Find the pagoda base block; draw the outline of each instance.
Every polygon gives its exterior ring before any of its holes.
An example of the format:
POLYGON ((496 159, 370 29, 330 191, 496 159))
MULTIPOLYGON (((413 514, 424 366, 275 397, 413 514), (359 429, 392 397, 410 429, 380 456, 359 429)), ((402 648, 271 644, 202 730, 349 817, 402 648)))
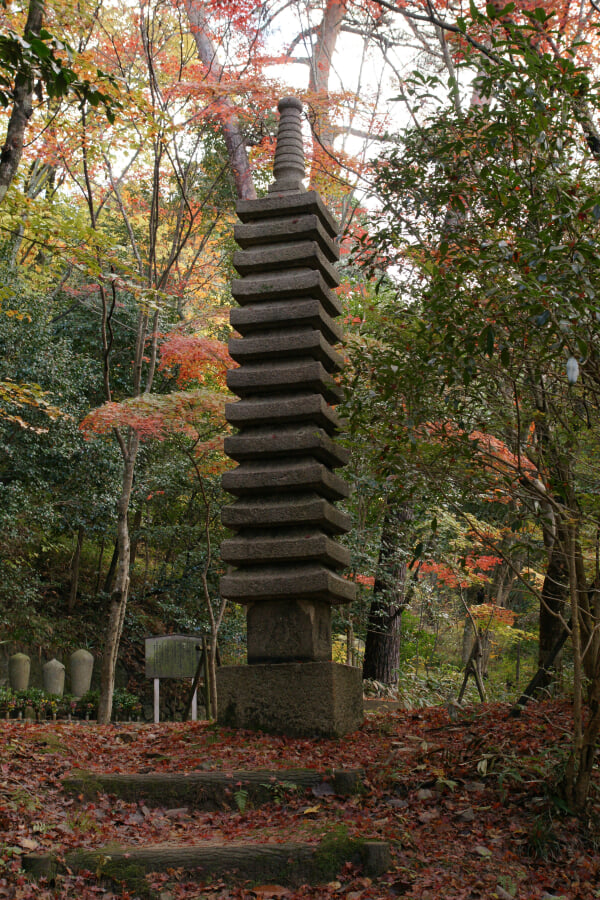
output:
POLYGON ((362 674, 360 669, 332 662, 295 662, 222 667, 217 670, 218 722, 224 726, 298 737, 338 737, 357 730, 363 722, 362 674))

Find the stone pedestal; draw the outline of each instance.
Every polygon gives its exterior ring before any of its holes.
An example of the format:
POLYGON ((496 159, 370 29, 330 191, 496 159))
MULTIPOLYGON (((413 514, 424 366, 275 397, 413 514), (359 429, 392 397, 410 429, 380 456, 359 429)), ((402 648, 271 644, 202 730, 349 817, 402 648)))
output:
POLYGON ((217 687, 219 702, 219 721, 222 725, 301 737, 339 737, 357 729, 363 721, 362 676, 359 669, 335 663, 331 661, 248 665, 222 667, 217 670, 217 687))
POLYGON ((30 657, 23 653, 16 653, 9 658, 9 681, 11 689, 15 691, 20 691, 27 690, 29 684, 30 670, 30 657))
POLYGON ((334 346, 342 340, 342 331, 334 320, 343 310, 334 289, 340 282, 334 265, 339 257, 338 226, 315 191, 305 191, 300 101, 289 97, 278 104, 281 115, 274 166, 275 179, 266 198, 238 202, 235 238, 241 249, 234 254, 234 265, 241 277, 232 283, 232 294, 240 308, 231 310, 230 321, 237 334, 228 342, 230 355, 240 366, 228 372, 227 385, 241 399, 226 406, 226 418, 239 431, 225 439, 225 453, 239 465, 223 476, 223 487, 238 499, 223 510, 222 522, 237 533, 223 542, 220 555, 229 568, 221 580, 221 596, 247 606, 248 666, 218 671, 219 722, 294 735, 339 734, 355 729, 362 722, 362 685, 359 671, 331 663, 331 606, 353 602, 357 588, 340 574, 350 561, 350 554, 336 539, 350 528, 349 517, 333 505, 349 495, 348 486, 335 470, 345 466, 349 453, 334 440, 340 422, 333 407, 342 397, 335 377, 344 360, 334 346))

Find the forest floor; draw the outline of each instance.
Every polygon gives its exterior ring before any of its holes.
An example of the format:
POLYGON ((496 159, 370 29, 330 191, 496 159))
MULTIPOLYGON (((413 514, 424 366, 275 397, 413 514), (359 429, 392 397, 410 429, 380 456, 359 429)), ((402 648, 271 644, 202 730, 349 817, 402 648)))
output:
POLYGON ((472 707, 452 722, 445 708, 372 713, 358 732, 338 740, 302 740, 233 731, 205 723, 98 725, 87 723, 44 723, 2 722, 0 737, 0 898, 82 900, 138 897, 125 885, 103 885, 93 873, 62 873, 53 882, 32 880, 20 868, 23 854, 100 847, 113 840, 123 845, 148 845, 167 842, 189 844, 207 841, 314 842, 342 825, 350 836, 389 841, 393 864, 386 875, 371 879, 348 864, 332 882, 316 887, 288 888, 272 884, 231 886, 218 879, 204 885, 178 870, 147 876, 151 894, 160 900, 280 898, 344 898, 348 900, 395 897, 443 900, 508 898, 586 900, 600 897, 600 773, 597 769, 590 811, 584 820, 564 815, 553 789, 569 748, 569 706, 562 702, 531 703, 519 718, 510 718, 508 704, 472 707), (155 809, 101 795, 94 803, 65 794, 60 779, 79 768, 94 772, 182 772, 299 767, 323 769, 359 766, 365 769, 364 792, 348 799, 322 793, 284 796, 264 807, 207 812, 155 809))

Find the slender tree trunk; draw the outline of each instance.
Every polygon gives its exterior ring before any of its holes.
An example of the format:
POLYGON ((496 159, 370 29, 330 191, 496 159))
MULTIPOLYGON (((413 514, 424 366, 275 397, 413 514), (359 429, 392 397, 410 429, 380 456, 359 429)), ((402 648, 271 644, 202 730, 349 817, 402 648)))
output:
MULTIPOLYGON (((540 605, 538 665, 545 666, 553 647, 560 638, 564 628, 563 623, 565 616, 569 590, 568 575, 568 563, 565 551, 565 543, 566 537, 564 525, 557 523, 556 537, 549 551, 548 562, 543 584, 540 605)), ((551 682, 553 677, 547 669, 539 687, 547 687, 551 682)))
MULTIPOLYGON (((26 128, 33 111, 32 101, 34 84, 32 73, 26 71, 18 74, 15 81, 13 96, 13 107, 8 125, 4 144, 0 153, 0 203, 2 202, 15 175, 22 155, 26 128)), ((25 39, 30 34, 39 36, 42 25, 43 13, 43 0, 30 0, 27 20, 24 32, 25 39)))
POLYGON ((71 565, 71 571, 70 588, 68 602, 68 612, 71 613, 75 606, 77 598, 81 554, 85 532, 84 526, 80 525, 78 530, 75 549, 71 565))
MULTIPOLYGON (((252 173, 248 158, 245 139, 236 107, 227 96, 215 95, 219 97, 213 101, 215 119, 220 125, 226 146, 238 196, 241 199, 256 199, 256 192, 252 178, 252 173)), ((209 18, 210 14, 203 0, 184 0, 184 4, 199 57, 206 69, 205 77, 208 82, 217 85, 222 83, 226 74, 217 59, 217 52, 210 38, 209 18)))
POLYGON ((131 537, 130 560, 130 566, 132 570, 136 560, 137 552, 141 534, 141 529, 143 510, 143 504, 141 504, 135 511, 131 529, 132 537, 131 537))
POLYGON ((98 560, 96 576, 96 580, 94 594, 94 599, 97 598, 99 590, 101 575, 105 546, 105 539, 104 535, 101 539, 100 548, 98 556, 98 560))
POLYGON ((130 543, 128 514, 135 466, 139 444, 139 437, 132 433, 128 446, 128 452, 124 459, 123 480, 118 506, 117 532, 118 552, 118 564, 115 585, 111 595, 108 625, 102 659, 100 697, 98 712, 98 723, 108 724, 111 718, 114 683, 119 645, 122 632, 128 596, 130 572, 130 543))
POLYGON ((321 22, 318 28, 316 40, 310 63, 310 75, 308 87, 311 105, 311 124, 313 136, 313 168, 311 172, 311 182, 316 172, 325 168, 330 170, 334 157, 333 147, 335 137, 337 132, 331 121, 329 98, 329 83, 333 56, 346 12, 347 0, 327 0, 321 22))
POLYGON ((406 602, 405 591, 407 571, 406 558, 398 552, 403 528, 412 518, 412 510, 404 504, 396 504, 388 498, 383 521, 378 562, 368 622, 363 665, 363 678, 376 680, 386 684, 396 684, 398 680, 400 644, 401 614, 406 602))
POLYGON ((115 541, 113 552, 107 573, 103 585, 103 594, 111 594, 112 592, 114 582, 116 573, 119 554, 119 543, 118 538, 115 541))

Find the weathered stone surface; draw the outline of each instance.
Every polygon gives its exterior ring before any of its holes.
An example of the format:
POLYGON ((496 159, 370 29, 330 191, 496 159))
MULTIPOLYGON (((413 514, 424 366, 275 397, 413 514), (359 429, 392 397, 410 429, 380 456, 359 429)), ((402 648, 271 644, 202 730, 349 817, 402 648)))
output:
POLYGON ((248 500, 238 500, 222 509, 221 518, 224 526, 235 529, 252 528, 261 528, 277 526, 313 525, 333 534, 343 534, 350 530, 352 520, 347 514, 333 506, 328 500, 315 494, 267 498, 259 497, 248 500))
POLYGON ((72 653, 70 657, 70 672, 71 692, 74 697, 79 698, 83 696, 86 692, 90 690, 94 663, 94 657, 90 652, 82 648, 72 653))
POLYGON ((241 397, 257 394, 288 392, 296 390, 302 392, 310 390, 322 394, 327 401, 335 404, 341 401, 343 394, 341 389, 321 363, 315 360, 302 360, 285 363, 253 363, 227 372, 227 385, 231 391, 241 397))
POLYGON ((338 260, 340 253, 338 244, 326 229, 317 215, 310 214, 286 218, 277 218, 244 224, 239 224, 234 227, 234 237, 237 244, 244 249, 274 243, 292 242, 300 239, 316 241, 321 250, 330 261, 338 260))
POLYGON ((43 687, 47 694, 62 697, 64 692, 65 674, 65 666, 58 659, 53 659, 42 666, 43 682, 43 687))
POLYGON ((233 256, 233 265, 240 275, 247 276, 269 272, 290 269, 318 269, 322 275, 329 287, 337 287, 340 282, 339 274, 322 252, 318 243, 314 241, 300 241, 287 244, 273 244, 245 250, 236 251, 233 256))
POLYGON ((363 722, 361 670, 331 662, 306 662, 301 663, 259 664, 244 666, 220 667, 217 672, 217 685, 219 697, 219 722, 224 725, 303 737, 340 736, 358 729, 363 722))
POLYGON ((272 196, 260 198, 256 200, 242 200, 237 202, 236 209, 237 216, 243 223, 250 222, 259 222, 265 219, 272 219, 279 216, 288 218, 292 216, 298 216, 310 214, 316 214, 324 227, 334 239, 340 233, 338 224, 316 191, 309 191, 302 193, 293 194, 286 196, 272 196))
POLYGON ((294 272, 277 272, 254 275, 232 280, 231 291, 234 298, 240 305, 265 301, 296 299, 307 296, 317 298, 323 305, 326 313, 334 317, 342 315, 342 307, 341 302, 331 289, 319 271, 301 269, 294 272))
POLYGON ((29 684, 30 670, 31 666, 29 656, 23 653, 16 653, 11 656, 9 660, 9 683, 11 688, 16 691, 26 690, 29 684))
POLYGON ((333 572, 321 564, 311 564, 249 566, 221 577, 221 592, 224 598, 243 604, 266 600, 278 600, 285 601, 291 598, 326 602, 332 605, 347 604, 356 598, 356 585, 333 572))
POLYGON ((230 321, 233 328, 243 335, 254 333, 266 328, 287 326, 291 325, 304 327, 309 325, 320 331, 332 345, 343 342, 343 330, 325 310, 319 298, 309 298, 301 299, 291 298, 278 301, 263 302, 232 309, 230 313, 230 321))
POLYGON ((332 407, 328 405, 322 395, 313 393, 261 398, 254 398, 226 404, 225 413, 228 423, 238 427, 244 427, 268 424, 281 425, 297 422, 309 421, 320 427, 332 435, 340 424, 340 418, 332 407))
POLYGON ((283 791, 291 785, 294 789, 306 791, 329 783, 334 793, 340 796, 347 796, 357 793, 362 783, 364 771, 360 769, 343 769, 322 771, 293 768, 295 769, 218 771, 183 773, 164 772, 141 774, 101 774, 77 771, 62 780, 63 791, 69 794, 82 795, 87 802, 93 800, 103 793, 114 795, 127 802, 143 801, 147 807, 161 806, 170 809, 186 806, 190 808, 211 811, 227 807, 236 808, 234 793, 241 788, 247 792, 249 802, 253 805, 271 803, 277 791, 283 791))
POLYGON ((265 663, 321 661, 330 661, 332 650, 331 627, 331 607, 328 603, 289 599, 284 601, 268 601, 251 604, 247 612, 247 651, 249 664, 265 663))
POLYGON ((291 529, 286 531, 272 532, 250 532, 247 537, 241 535, 224 541, 221 546, 221 556, 224 561, 233 565, 260 563, 272 561, 289 562, 307 561, 323 563, 334 568, 342 568, 350 565, 350 551, 325 534, 317 531, 309 531, 301 529, 291 529))
POLYGON ((205 842, 200 845, 159 844, 147 846, 116 847, 111 845, 94 849, 69 850, 59 864, 58 854, 28 854, 22 857, 24 869, 36 877, 54 877, 63 864, 70 872, 93 871, 100 878, 109 879, 120 885, 127 884, 134 893, 148 889, 144 874, 150 872, 171 872, 174 868, 193 873, 196 881, 211 881, 213 877, 226 878, 228 882, 261 882, 270 881, 292 886, 330 882, 346 863, 361 865, 368 876, 377 877, 390 867, 390 853, 388 844, 381 841, 366 841, 333 835, 330 839, 326 836, 320 844, 296 842, 292 843, 205 842))
POLYGON ((281 99, 278 105, 280 117, 275 155, 273 165, 273 171, 276 181, 268 187, 269 193, 275 192, 292 193, 305 192, 303 181, 305 174, 301 121, 302 103, 298 98, 289 97, 281 99))
POLYGON ((288 360, 300 357, 316 359, 330 372, 338 371, 343 363, 343 357, 333 349, 330 343, 319 331, 305 327, 275 331, 241 338, 231 338, 228 343, 229 353, 232 359, 241 364, 278 359, 288 360))
POLYGON ((343 466, 349 461, 349 451, 336 443, 323 429, 311 424, 298 426, 288 425, 275 428, 267 426, 245 430, 240 434, 226 437, 224 443, 225 452, 230 458, 240 462, 246 460, 261 461, 263 457, 284 457, 288 459, 298 456, 310 456, 333 469, 343 466))
POLYGON ((260 495, 290 491, 315 492, 331 500, 345 499, 351 493, 347 483, 321 463, 308 459, 288 463, 277 460, 267 463, 243 463, 234 470, 226 472, 221 479, 225 490, 237 496, 260 495))
MULTIPOLYGON (((330 537, 347 529, 349 520, 328 503, 346 496, 349 488, 332 471, 348 462, 348 454, 333 441, 338 417, 328 408, 342 399, 342 393, 332 375, 341 369, 343 358, 333 348, 343 335, 333 319, 342 312, 341 302, 331 288, 340 283, 333 263, 338 257, 336 225, 315 193, 305 192, 300 101, 287 98, 278 105, 281 113, 274 167, 275 181, 269 188, 269 197, 237 205, 243 224, 235 231, 242 249, 234 254, 234 264, 242 278, 233 282, 231 292, 242 308, 231 312, 231 323, 241 336, 230 339, 230 354, 241 366, 227 374, 228 386, 242 401, 228 406, 228 420, 239 427, 239 433, 226 438, 224 451, 241 465, 223 476, 223 488, 244 499, 223 512, 222 520, 240 533, 222 544, 223 559, 237 568, 220 579, 222 596, 247 606, 248 656, 252 671, 268 662, 266 678, 271 679, 271 669, 298 660, 303 665, 331 666, 331 605, 351 602, 356 595, 356 586, 334 572, 348 564, 350 555, 330 537)), ((360 677, 338 675, 328 667, 322 683, 306 689, 299 699, 301 724, 297 733, 344 733, 362 718, 362 691, 360 677), (304 708, 313 701, 312 689, 316 698, 327 695, 319 711, 304 708), (361 710, 360 715, 346 713, 349 708, 361 710)), ((232 719, 241 727, 265 727, 291 734, 296 726, 281 696, 260 690, 258 719, 250 709, 232 719)))

